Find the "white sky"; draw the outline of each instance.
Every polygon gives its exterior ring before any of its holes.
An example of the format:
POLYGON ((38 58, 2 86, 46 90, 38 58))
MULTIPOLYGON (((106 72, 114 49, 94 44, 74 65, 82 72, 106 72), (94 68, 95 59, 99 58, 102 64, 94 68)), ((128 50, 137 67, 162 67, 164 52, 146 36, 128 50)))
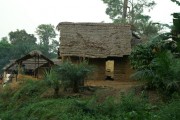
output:
MULTIPOLYGON (((8 36, 9 31, 14 31, 17 29, 25 29, 28 33, 32 34, 36 34, 34 32, 38 25, 43 24, 51 24, 55 26, 60 22, 66 21, 71 22, 100 22, 104 21, 106 22, 110 22, 112 21, 108 18, 110 17, 105 14, 106 5, 100 0, 0 0, 0 38, 6 36, 8 36)), ((174 3, 173 3, 169 0, 155 0, 157 4, 156 6, 149 14, 154 22, 168 23, 168 24, 172 23, 172 16, 170 16, 171 13, 176 12, 180 12, 180 7, 179 7, 174 3)))

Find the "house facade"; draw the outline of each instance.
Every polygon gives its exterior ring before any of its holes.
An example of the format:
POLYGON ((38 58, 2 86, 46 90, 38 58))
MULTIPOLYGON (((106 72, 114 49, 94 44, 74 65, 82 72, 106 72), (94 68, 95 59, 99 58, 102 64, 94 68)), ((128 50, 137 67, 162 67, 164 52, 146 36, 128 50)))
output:
POLYGON ((77 23, 63 22, 58 24, 57 28, 60 32, 60 55, 63 61, 69 60, 75 63, 77 63, 83 60, 87 60, 88 61, 90 65, 94 65, 97 69, 95 73, 89 77, 89 79, 102 80, 110 78, 113 79, 117 80, 126 81, 130 79, 129 77, 133 71, 131 68, 128 56, 131 52, 131 49, 135 42, 138 38, 133 36, 130 25, 124 25, 108 23, 77 23))

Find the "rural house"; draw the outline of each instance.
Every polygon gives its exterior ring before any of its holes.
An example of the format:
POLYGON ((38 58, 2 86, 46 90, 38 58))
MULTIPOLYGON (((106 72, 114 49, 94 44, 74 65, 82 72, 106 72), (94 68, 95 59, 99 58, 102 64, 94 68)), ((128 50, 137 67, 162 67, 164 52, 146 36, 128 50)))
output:
POLYGON ((133 71, 131 68, 130 63, 128 59, 128 55, 130 55, 132 46, 136 44, 139 39, 132 31, 130 25, 124 25, 108 23, 79 23, 63 22, 58 24, 57 28, 60 32, 60 55, 62 59, 62 61, 69 60, 76 63, 83 60, 88 60, 89 64, 97 66, 97 71, 88 79, 102 80, 110 78, 112 79, 124 81, 129 79, 129 77, 133 71))

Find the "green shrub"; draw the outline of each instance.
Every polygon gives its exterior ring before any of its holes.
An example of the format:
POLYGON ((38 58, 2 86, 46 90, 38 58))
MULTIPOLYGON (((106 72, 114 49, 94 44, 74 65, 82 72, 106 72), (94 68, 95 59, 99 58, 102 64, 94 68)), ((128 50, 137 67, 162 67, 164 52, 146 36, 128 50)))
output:
MULTIPOLYGON (((47 99, 49 100, 38 101, 27 105, 22 107, 17 110, 5 111, 2 113, 0 113, 0 117, 1 119, 14 120, 14 119, 21 120, 27 119, 32 120, 50 120, 48 119, 55 120, 81 120, 79 119, 88 120, 93 120, 97 119, 93 116, 88 114, 84 114, 81 110, 77 111, 72 111, 72 105, 74 101, 74 99, 47 99)), ((101 116, 98 118, 106 120, 104 116, 101 116)))
MULTIPOLYGON (((9 99, 8 102, 0 102, 0 118, 4 120, 10 120, 14 119, 21 120, 27 119, 34 120, 47 120, 51 119, 56 120, 80 120, 78 119, 87 120, 144 120, 153 120, 151 119, 160 120, 167 120, 171 119, 174 120, 179 119, 180 115, 179 114, 180 102, 178 96, 174 93, 174 101, 159 108, 153 106, 146 101, 148 100, 141 96, 137 96, 133 93, 123 94, 118 98, 107 97, 106 99, 100 100, 99 96, 95 96, 91 98, 86 99, 76 98, 60 98, 56 99, 52 98, 41 98, 39 97, 45 89, 44 81, 27 81, 14 93, 10 90, 9 90, 12 96, 12 98, 8 96, 9 99)), ((4 100, 1 97, 0 100, 4 100)))
POLYGON ((180 100, 176 100, 174 101, 173 101, 167 105, 164 105, 160 110, 158 114, 159 120, 180 120, 180 100))
POLYGON ((8 85, 4 87, 2 92, 0 94, 0 114, 3 110, 4 112, 8 107, 11 100, 11 98, 14 93, 14 92, 10 86, 8 85))
POLYGON ((10 86, 8 85, 7 85, 2 89, 4 90, 0 92, 0 100, 8 100, 9 98, 10 97, 11 97, 14 92, 10 86))
POLYGON ((150 118, 151 116, 150 112, 148 108, 149 108, 149 103, 148 105, 147 100, 141 97, 137 96, 132 92, 133 93, 126 94, 128 95, 121 94, 121 99, 118 105, 117 104, 119 112, 116 114, 116 118, 121 118, 123 120, 127 119, 127 120, 131 119, 136 120, 142 120, 146 118, 150 118))
POLYGON ((84 81, 88 74, 92 71, 92 67, 89 66, 87 62, 82 62, 78 64, 74 64, 69 62, 64 62, 66 63, 61 64, 58 70, 59 75, 63 83, 66 83, 66 87, 68 86, 72 88, 73 88, 73 92, 75 93, 79 92, 79 86, 82 85, 82 86, 84 85, 84 81))
POLYGON ((170 98, 172 94, 176 92, 179 93, 180 93, 180 75, 179 77, 180 71, 180 63, 179 59, 175 58, 174 58, 173 54, 169 51, 165 51, 165 50, 163 51, 158 53, 155 58, 153 58, 149 64, 148 63, 149 68, 142 69, 137 70, 136 73, 133 74, 133 78, 136 79, 142 80, 146 80, 151 87, 156 89, 162 94, 169 98, 170 98))
POLYGON ((25 100, 27 98, 32 98, 39 97, 46 89, 45 85, 43 81, 27 80, 22 84, 21 84, 20 88, 14 93, 16 94, 13 94, 12 99, 14 100, 23 99, 25 100))
POLYGON ((56 68, 51 69, 50 71, 46 71, 45 74, 44 80, 47 85, 48 86, 49 86, 54 89, 54 96, 56 96, 57 98, 58 94, 59 91, 61 85, 62 87, 62 84, 60 80, 60 76, 59 78, 57 71, 56 72, 56 68))
POLYGON ((123 95, 122 94, 121 99, 113 98, 110 97, 106 98, 106 100, 102 102, 98 102, 97 99, 97 97, 93 97, 92 99, 85 101, 76 101, 74 105, 73 111, 80 111, 84 113, 86 115, 94 116, 97 120, 100 116, 102 117, 103 115, 104 119, 118 119, 123 120, 127 119, 127 120, 131 119, 136 120, 144 120, 145 118, 149 119, 153 118, 153 108, 149 103, 148 105, 147 101, 142 98, 138 97, 131 93, 132 94, 123 95))
POLYGON ((122 94, 121 97, 120 105, 119 106, 121 110, 125 112, 140 111, 141 110, 142 112, 145 108, 145 106, 147 102, 143 99, 139 97, 137 97, 133 94, 135 93, 130 93, 126 95, 122 94))

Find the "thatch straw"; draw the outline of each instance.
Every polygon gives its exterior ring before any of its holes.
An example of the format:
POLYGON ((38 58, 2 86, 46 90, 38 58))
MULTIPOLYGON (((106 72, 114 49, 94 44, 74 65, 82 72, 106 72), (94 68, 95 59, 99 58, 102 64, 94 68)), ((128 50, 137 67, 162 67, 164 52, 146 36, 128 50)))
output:
POLYGON ((117 57, 121 57, 125 55, 129 55, 131 51, 131 45, 132 35, 131 26, 127 25, 114 24, 108 23, 70 23, 64 22, 66 23, 59 23, 57 27, 57 28, 60 32, 60 48, 61 56, 76 56, 94 58, 98 58, 117 57))

